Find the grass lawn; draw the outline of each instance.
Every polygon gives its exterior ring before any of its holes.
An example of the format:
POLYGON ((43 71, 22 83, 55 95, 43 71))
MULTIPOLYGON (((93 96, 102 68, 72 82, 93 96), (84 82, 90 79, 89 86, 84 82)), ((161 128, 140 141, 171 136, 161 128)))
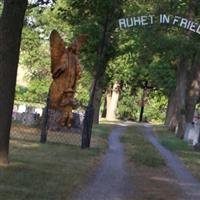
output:
POLYGON ((108 134, 113 126, 114 125, 103 124, 94 127, 93 133, 92 148, 85 150, 81 150, 80 147, 76 146, 60 144, 50 144, 52 143, 43 144, 18 140, 11 140, 10 149, 10 158, 11 162, 8 167, 0 167, 0 200, 69 200, 72 192, 83 186, 86 179, 95 169, 101 159, 106 147, 108 134))
POLYGON ((130 161, 134 161, 134 163, 150 167, 157 167, 164 166, 165 164, 164 159, 160 156, 159 152, 155 149, 151 143, 144 138, 143 132, 142 128, 137 125, 129 127, 128 127, 123 137, 122 138, 122 142, 125 143, 126 147, 126 151, 128 155, 130 161))
POLYGON ((185 199, 182 196, 182 192, 178 184, 175 179, 173 174, 167 167, 164 160, 159 153, 155 148, 148 140, 144 138, 144 128, 140 125, 137 124, 127 128, 126 132, 122 138, 129 163, 128 168, 130 177, 133 182, 134 188, 135 193, 134 200, 164 200, 168 199, 172 200, 185 199))
POLYGON ((175 136, 174 133, 171 132, 167 130, 164 126, 160 125, 155 125, 154 127, 154 131, 158 138, 161 144, 163 145, 170 150, 176 153, 185 163, 189 169, 191 169, 192 172, 194 176, 196 176, 200 181, 200 152, 195 151, 186 143, 175 136))

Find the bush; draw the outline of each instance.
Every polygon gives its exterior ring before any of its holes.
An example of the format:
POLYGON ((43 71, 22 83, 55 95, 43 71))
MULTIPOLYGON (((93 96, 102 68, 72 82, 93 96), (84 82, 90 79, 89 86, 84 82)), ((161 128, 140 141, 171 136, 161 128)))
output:
MULTIPOLYGON (((166 109, 167 105, 167 99, 163 94, 158 92, 159 91, 151 91, 146 99, 143 117, 143 121, 154 122, 163 122, 165 118, 166 109)), ((123 91, 121 95, 120 99, 118 103, 118 108, 117 112, 120 119, 130 119, 136 121, 139 119, 140 112, 141 108, 141 99, 143 91, 141 89, 136 92, 134 96, 131 96, 129 92, 127 91, 123 91)))

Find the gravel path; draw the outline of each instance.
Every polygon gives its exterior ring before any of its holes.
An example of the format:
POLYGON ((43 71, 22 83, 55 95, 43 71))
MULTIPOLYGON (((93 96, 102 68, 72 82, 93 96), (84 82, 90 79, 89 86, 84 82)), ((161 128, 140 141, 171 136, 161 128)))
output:
POLYGON ((145 124, 145 137, 157 148, 160 153, 164 158, 168 167, 169 167, 177 178, 179 182, 179 183, 186 195, 188 199, 189 200, 200 200, 200 182, 199 182, 193 177, 191 173, 186 167, 182 161, 174 154, 168 150, 160 144, 159 143, 153 133, 153 131, 151 125, 147 124, 145 124))
POLYGON ((133 190, 131 182, 128 177, 126 164, 125 157, 123 149, 123 145, 120 142, 120 138, 126 128, 122 126, 117 126, 113 129, 109 138, 109 148, 107 153, 105 159, 95 175, 84 190, 77 194, 74 200, 126 200, 130 200, 134 198, 131 198, 133 190))

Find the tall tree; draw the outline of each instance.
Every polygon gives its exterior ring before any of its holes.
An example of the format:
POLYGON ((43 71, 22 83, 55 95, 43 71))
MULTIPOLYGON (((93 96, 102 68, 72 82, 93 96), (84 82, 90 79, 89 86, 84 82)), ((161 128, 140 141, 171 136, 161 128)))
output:
MULTIPOLYGON (((192 121, 197 101, 195 96, 199 96, 195 94, 191 95, 191 91, 193 90, 192 82, 199 78, 194 74, 198 73, 198 63, 195 62, 194 54, 193 51, 186 52, 186 50, 180 58, 180 61, 177 72, 177 104, 177 112, 178 130, 177 135, 181 138, 183 138, 185 133, 186 127, 186 119, 188 123, 192 121), (193 65, 191 64, 191 60, 196 64, 193 65), (187 72, 189 71, 190 73, 187 72)), ((193 21, 196 16, 198 15, 198 11, 199 1, 195 0, 189 0, 189 1, 186 8, 186 14, 189 19, 193 21)), ((187 32, 183 35, 185 35, 185 40, 188 41, 187 45, 185 49, 193 43, 194 38, 191 32, 187 32)))
POLYGON ((13 104, 15 92, 16 79, 17 69, 19 58, 19 54, 21 38, 21 34, 23 25, 25 12, 27 7, 27 0, 4 0, 3 11, 0 20, 0 164, 8 164, 9 140, 11 123, 13 104))
POLYGON ((188 82, 187 89, 186 106, 186 123, 191 123, 193 120, 194 113, 195 111, 196 105, 198 102, 200 95, 200 55, 199 51, 197 50, 198 52, 196 52, 193 58, 192 62, 191 69, 188 74, 188 82))
POLYGON ((112 91, 111 99, 110 101, 109 108, 107 105, 107 109, 108 111, 106 117, 106 119, 110 121, 115 120, 117 119, 116 115, 117 107, 119 96, 120 89, 120 85, 118 81, 116 81, 113 86, 112 91))

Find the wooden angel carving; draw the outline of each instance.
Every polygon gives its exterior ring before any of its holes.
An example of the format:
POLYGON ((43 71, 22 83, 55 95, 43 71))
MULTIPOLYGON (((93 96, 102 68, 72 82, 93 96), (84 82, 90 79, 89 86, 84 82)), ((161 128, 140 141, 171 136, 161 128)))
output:
POLYGON ((86 35, 80 35, 78 39, 73 42, 66 48, 64 42, 56 30, 51 31, 50 40, 51 64, 51 70, 53 81, 50 87, 50 96, 49 94, 50 102, 50 108, 53 109, 62 111, 62 116, 59 120, 60 124, 63 126, 67 125, 67 127, 71 128, 73 116, 72 111, 77 105, 76 101, 74 98, 76 87, 77 80, 80 78, 81 70, 79 61, 78 56, 81 48, 84 44, 86 40, 86 35))

